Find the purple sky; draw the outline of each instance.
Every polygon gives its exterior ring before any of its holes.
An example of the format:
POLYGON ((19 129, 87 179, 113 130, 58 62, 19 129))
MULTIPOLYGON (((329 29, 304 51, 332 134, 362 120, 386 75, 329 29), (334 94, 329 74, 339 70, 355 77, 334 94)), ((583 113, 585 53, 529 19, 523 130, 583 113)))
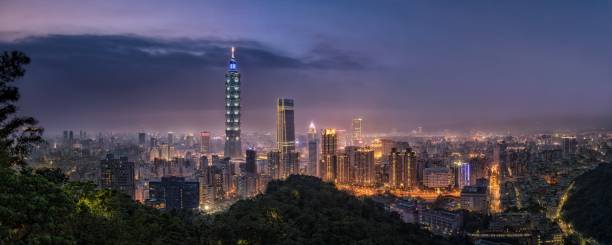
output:
POLYGON ((330 1, 128 1, 0 1, 0 50, 18 49, 27 52, 33 61, 22 84, 21 113, 36 116, 48 131, 55 132, 65 129, 110 130, 198 131, 204 129, 220 133, 223 126, 223 78, 230 47, 235 44, 243 78, 243 128, 247 131, 270 131, 274 126, 274 99, 280 96, 294 98, 296 103, 296 129, 304 131, 311 119, 321 127, 349 127, 351 117, 363 116, 366 132, 408 131, 420 125, 426 130, 485 128, 495 130, 609 127, 612 123, 612 5, 609 1, 330 1))

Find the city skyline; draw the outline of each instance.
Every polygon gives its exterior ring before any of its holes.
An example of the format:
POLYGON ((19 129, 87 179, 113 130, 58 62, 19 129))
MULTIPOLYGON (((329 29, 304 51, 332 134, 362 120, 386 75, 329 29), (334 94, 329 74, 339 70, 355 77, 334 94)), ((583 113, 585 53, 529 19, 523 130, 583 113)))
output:
POLYGON ((409 132, 421 126, 427 132, 476 129, 506 131, 548 129, 584 129, 612 126, 609 67, 612 61, 607 45, 612 38, 607 30, 612 24, 606 10, 610 3, 594 2, 581 4, 544 2, 533 5, 522 1, 507 3, 490 3, 478 2, 462 5, 428 3, 368 2, 353 6, 346 2, 336 2, 330 5, 314 2, 291 5, 266 3, 262 12, 249 3, 227 6, 220 2, 184 4, 162 3, 141 8, 143 4, 114 5, 97 2, 88 5, 71 2, 39 2, 35 8, 24 2, 4 1, 0 5, 0 48, 24 50, 33 59, 22 85, 22 112, 36 115, 48 133, 58 133, 66 129, 80 129, 96 132, 158 131, 197 132, 204 130, 220 135, 224 127, 216 118, 223 117, 222 80, 229 47, 236 46, 240 52, 242 73, 247 79, 243 85, 242 132, 274 132, 274 110, 271 105, 276 98, 289 97, 299 101, 295 122, 296 134, 305 134, 310 120, 324 127, 350 129, 350 118, 361 117, 367 122, 364 131, 370 133, 409 132), (217 14, 235 10, 248 22, 217 14), (91 16, 73 25, 80 14, 91 16), (540 18, 539 11, 547 11, 546 19, 540 18), (504 18, 518 13, 523 18, 504 18), (287 18, 288 13, 295 14, 297 18, 287 18), (321 19, 312 18, 319 11, 321 19))

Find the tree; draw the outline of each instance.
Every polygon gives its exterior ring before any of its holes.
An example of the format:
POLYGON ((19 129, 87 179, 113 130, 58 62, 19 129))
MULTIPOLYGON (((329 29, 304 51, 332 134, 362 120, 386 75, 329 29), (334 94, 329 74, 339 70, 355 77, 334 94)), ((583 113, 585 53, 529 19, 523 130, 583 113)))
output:
POLYGON ((25 165, 25 159, 34 145, 43 141, 41 136, 43 129, 37 126, 37 121, 31 117, 20 117, 15 115, 18 107, 14 104, 19 100, 20 96, 18 88, 11 85, 20 78, 24 76, 25 72, 23 66, 29 64, 30 60, 24 53, 16 51, 11 52, 4 52, 0 57, 0 159, 2 164, 10 166, 21 166, 25 165))

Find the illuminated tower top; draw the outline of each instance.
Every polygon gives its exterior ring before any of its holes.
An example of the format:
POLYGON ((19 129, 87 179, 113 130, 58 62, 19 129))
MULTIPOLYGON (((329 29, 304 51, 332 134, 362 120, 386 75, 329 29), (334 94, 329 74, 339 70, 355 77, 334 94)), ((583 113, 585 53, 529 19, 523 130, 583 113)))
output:
POLYGON ((237 59, 236 61, 235 54, 235 47, 232 47, 231 50, 231 58, 228 65, 228 71, 231 72, 237 72, 238 70, 237 59))
POLYGON ((314 122, 311 121, 310 123, 308 132, 312 134, 316 134, 316 128, 314 122))

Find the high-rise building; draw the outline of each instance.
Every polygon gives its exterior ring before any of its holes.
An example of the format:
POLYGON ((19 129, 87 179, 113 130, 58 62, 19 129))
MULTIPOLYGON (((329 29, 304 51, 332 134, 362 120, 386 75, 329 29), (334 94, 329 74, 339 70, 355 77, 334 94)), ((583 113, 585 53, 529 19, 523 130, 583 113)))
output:
POLYGON ((358 149, 356 153, 355 166, 356 166, 355 173, 355 184, 365 186, 371 186, 375 184, 375 171, 374 152, 371 148, 367 147, 363 147, 358 149))
POLYGON ((324 155, 335 155, 337 151, 337 146, 338 138, 337 140, 336 130, 332 128, 329 128, 322 130, 322 150, 321 154, 324 155))
POLYGON ((416 153, 409 148, 404 149, 406 150, 397 151, 395 148, 393 148, 389 157, 390 171, 389 181, 392 188, 403 189, 407 189, 411 188, 416 187, 417 183, 417 170, 416 153))
POLYGON ((172 132, 168 132, 167 139, 168 146, 169 145, 173 145, 174 143, 174 133, 172 132))
POLYGON ((116 159, 113 154, 108 154, 105 159, 101 160, 100 167, 100 175, 99 184, 100 188, 110 189, 119 191, 129 195, 130 197, 134 198, 135 194, 134 173, 134 162, 129 162, 127 157, 123 157, 116 159))
POLYGON ((276 124, 277 128, 277 142, 278 150, 280 153, 280 178, 284 179, 290 175, 299 173, 299 154, 295 150, 295 139, 294 116, 294 103, 293 99, 283 98, 279 98, 276 104, 277 120, 276 124))
POLYGON ((295 150, 295 141, 294 118, 294 103, 293 99, 283 98, 279 98, 277 101, 277 108, 276 106, 277 119, 276 123, 277 135, 276 133, 278 148, 281 153, 293 151, 295 150))
POLYGON ((146 133, 142 132, 138 134, 138 142, 139 146, 144 147, 146 142, 146 133))
POLYGON ((352 132, 352 145, 357 146, 362 146, 363 144, 362 129, 362 125, 363 121, 362 118, 354 118, 352 121, 352 128, 351 126, 352 132))
POLYGON ((194 135, 191 133, 189 133, 185 138, 185 142, 186 146, 190 148, 194 146, 194 135))
POLYGON ((228 70, 225 76, 225 140, 224 155, 225 157, 240 158, 242 155, 240 134, 241 130, 240 125, 240 107, 241 109, 240 100, 240 74, 238 70, 238 65, 235 56, 235 48, 232 46, 231 53, 231 57, 228 66, 228 70))
POLYGON ((313 122, 311 122, 309 126, 308 133, 308 152, 309 156, 308 158, 307 173, 312 176, 316 176, 317 172, 318 154, 318 140, 316 128, 313 122))
POLYGON ((256 155, 256 151, 252 149, 247 149, 246 152, 246 157, 245 172, 248 174, 255 175, 257 174, 256 155))
POLYGON ((186 181, 184 177, 178 177, 173 176, 169 177, 162 177, 160 181, 153 181, 149 182, 149 199, 146 201, 151 205, 167 210, 178 209, 195 209, 199 207, 199 202, 200 198, 199 191, 200 187, 198 182, 186 181))
POLYGON ((206 131, 202 131, 201 133, 200 131, 201 142, 200 147, 200 151, 202 154, 206 154, 210 153, 210 133, 206 131))
POLYGON ((321 157, 319 165, 319 171, 318 176, 325 181, 329 181, 330 182, 335 181, 336 175, 336 163, 337 143, 337 139, 336 130, 331 128, 327 128, 322 130, 322 142, 321 157))
POLYGON ((566 136, 567 137, 562 137, 562 153, 564 158, 569 158, 573 157, 576 153, 577 146, 577 142, 576 137, 572 137, 566 136))
POLYGON ((270 176, 271 174, 272 179, 281 179, 282 174, 281 173, 281 166, 280 168, 281 162, 280 157, 280 153, 278 150, 274 150, 269 152, 268 153, 267 157, 268 161, 268 169, 270 176))

